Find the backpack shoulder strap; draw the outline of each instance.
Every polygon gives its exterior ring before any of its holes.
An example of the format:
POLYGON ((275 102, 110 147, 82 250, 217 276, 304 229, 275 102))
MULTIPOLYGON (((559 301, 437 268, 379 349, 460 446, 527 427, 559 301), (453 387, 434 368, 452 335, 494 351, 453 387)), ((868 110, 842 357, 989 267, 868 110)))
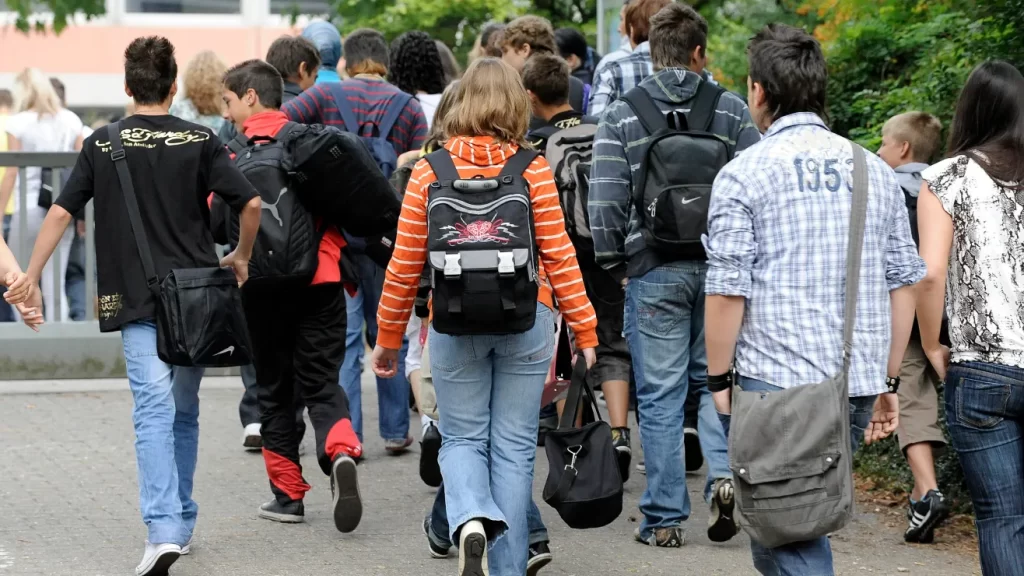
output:
POLYGON ((639 86, 630 90, 621 97, 630 107, 637 116, 639 120, 649 134, 653 134, 659 130, 668 128, 668 122, 665 115, 658 107, 648 92, 643 87, 639 86))
POLYGON ((705 132, 709 132, 713 123, 718 103, 725 89, 708 81, 702 80, 693 99, 688 119, 689 126, 699 129, 705 132))
POLYGON ((425 157, 433 172, 438 182, 459 180, 459 174, 450 153, 447 149, 442 148, 425 156, 425 157))
POLYGON ((248 139, 244 133, 238 133, 235 138, 231 139, 227 144, 229 151, 236 156, 248 147, 248 139))
POLYGON ((351 106, 340 82, 338 83, 325 83, 325 85, 330 92, 335 102, 337 108, 345 126, 345 130, 359 137, 359 130, 360 126, 354 111, 351 106))
POLYGON ((542 138, 546 140, 550 139, 554 134, 558 133, 561 129, 553 125, 545 125, 537 129, 530 132, 527 137, 531 139, 536 138, 542 138))
POLYGON ((498 177, 507 176, 521 176, 541 152, 521 147, 506 163, 498 177))
POLYGON ((389 136, 397 121, 412 97, 408 94, 404 92, 399 92, 389 103, 384 116, 379 124, 379 130, 380 138, 385 139, 389 136))

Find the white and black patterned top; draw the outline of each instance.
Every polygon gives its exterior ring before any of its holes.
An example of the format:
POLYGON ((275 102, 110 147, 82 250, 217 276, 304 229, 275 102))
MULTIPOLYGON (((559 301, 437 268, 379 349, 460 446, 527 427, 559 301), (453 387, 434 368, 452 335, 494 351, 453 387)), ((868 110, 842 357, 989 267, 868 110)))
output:
POLYGON ((1024 368, 1024 217, 1024 191, 993 180, 976 161, 964 155, 938 162, 921 174, 952 218, 954 233, 947 279, 947 310, 952 348, 952 362, 985 362, 1024 368))

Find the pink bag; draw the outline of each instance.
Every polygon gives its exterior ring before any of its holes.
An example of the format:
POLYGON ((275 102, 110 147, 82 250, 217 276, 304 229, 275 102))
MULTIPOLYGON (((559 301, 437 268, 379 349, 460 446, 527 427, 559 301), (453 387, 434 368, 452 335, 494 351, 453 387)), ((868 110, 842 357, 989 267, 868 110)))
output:
POLYGON ((575 353, 574 338, 565 323, 560 313, 555 313, 555 320, 556 331, 555 336, 555 348, 542 396, 541 407, 546 406, 552 403, 565 398, 569 387, 572 374, 572 360, 575 353))

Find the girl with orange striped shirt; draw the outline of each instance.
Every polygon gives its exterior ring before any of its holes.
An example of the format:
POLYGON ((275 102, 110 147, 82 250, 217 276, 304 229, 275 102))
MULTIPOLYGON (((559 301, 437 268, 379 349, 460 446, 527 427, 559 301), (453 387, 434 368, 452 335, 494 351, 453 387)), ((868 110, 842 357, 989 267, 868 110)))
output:
MULTIPOLYGON (((536 157, 523 174, 529 188, 539 260, 539 291, 535 325, 526 332, 496 335, 452 335, 439 333, 432 327, 429 334, 431 368, 440 414, 440 429, 443 440, 440 458, 452 541, 460 542, 460 576, 520 576, 527 571, 527 511, 530 505, 541 395, 555 345, 553 309, 555 299, 576 336, 577 347, 590 367, 596 359, 596 317, 584 288, 573 247, 566 233, 552 173, 544 158, 536 157), (487 541, 494 542, 488 558, 487 541)), ((508 160, 523 146, 530 115, 530 102, 517 72, 499 60, 487 58, 474 61, 458 86, 457 104, 442 121, 450 155, 461 179, 497 177, 508 160)), ((427 205, 429 185, 438 180, 425 159, 416 165, 404 198, 394 255, 388 268, 378 314, 379 334, 373 356, 374 371, 383 378, 395 374, 404 329, 410 317, 418 281, 427 256, 427 205)))

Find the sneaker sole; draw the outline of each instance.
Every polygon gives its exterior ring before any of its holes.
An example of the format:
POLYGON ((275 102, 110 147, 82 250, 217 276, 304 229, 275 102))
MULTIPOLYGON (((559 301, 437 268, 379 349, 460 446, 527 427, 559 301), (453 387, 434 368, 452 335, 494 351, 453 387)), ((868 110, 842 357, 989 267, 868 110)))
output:
POLYGON ((620 474, 623 483, 628 482, 631 459, 631 450, 628 446, 616 447, 616 449, 620 474))
POLYGON ((542 568, 553 562, 553 554, 549 553, 541 554, 535 556, 529 560, 527 568, 527 576, 536 576, 542 568))
POLYGON ((333 515, 336 528, 343 533, 348 533, 354 531, 360 522, 362 514, 362 505, 359 489, 355 462, 347 458, 340 458, 333 463, 332 470, 332 476, 334 489, 333 494, 333 515))
POLYGON ((180 557, 180 552, 174 551, 167 551, 157 556, 150 567, 145 570, 135 572, 139 576, 167 576, 169 569, 180 557))
POLYGON ((280 523, 293 524, 304 523, 304 516, 300 515, 277 513, 261 509, 258 514, 260 518, 280 523))
POLYGON ((262 436, 246 436, 243 441, 243 446, 245 450, 253 452, 262 450, 262 436))
POLYGON ((934 540, 934 530, 949 516, 950 512, 949 506, 944 501, 940 504, 937 504, 935 510, 931 510, 920 527, 912 537, 909 531, 905 534, 905 542, 912 543, 931 544, 934 540))
POLYGON ((489 572, 487 568, 486 557, 486 536, 481 533, 475 533, 464 536, 460 550, 460 565, 459 576, 488 576, 489 572))
POLYGON ((440 486, 443 480, 438 461, 441 444, 440 438, 432 439, 428 442, 421 442, 421 450, 419 470, 421 480, 427 485, 435 488, 440 486))
POLYGON ((733 515, 735 504, 734 494, 723 497, 717 491, 713 497, 717 510, 718 518, 708 527, 708 536, 711 541, 716 542, 725 542, 731 540, 737 533, 737 529, 733 515))
POLYGON ((698 472, 704 464, 704 460, 699 440, 699 436, 695 434, 684 434, 684 440, 685 462, 686 472, 698 472))

